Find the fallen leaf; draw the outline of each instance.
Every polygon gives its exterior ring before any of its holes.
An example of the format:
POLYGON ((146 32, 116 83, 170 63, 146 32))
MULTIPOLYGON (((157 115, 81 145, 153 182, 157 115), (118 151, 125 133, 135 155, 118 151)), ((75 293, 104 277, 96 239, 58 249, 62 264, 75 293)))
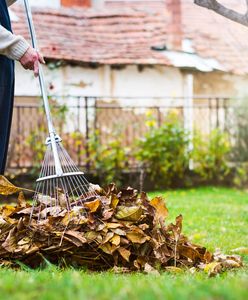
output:
POLYGON ((94 199, 96 200, 84 203, 84 206, 90 210, 90 212, 94 213, 95 212, 97 211, 101 204, 101 201, 98 199, 94 199))
POLYGON ((107 254, 108 254, 112 255, 117 248, 115 245, 110 245, 112 244, 108 242, 104 244, 99 246, 100 249, 107 254))
POLYGON ((111 229, 111 231, 120 236, 125 236, 126 234, 127 233, 123 230, 119 228, 115 228, 117 229, 111 229))
POLYGON ((168 210, 166 206, 163 198, 161 197, 157 197, 153 198, 150 202, 150 205, 154 207, 156 211, 156 216, 159 220, 161 218, 165 219, 168 215, 168 210))
POLYGON ((133 243, 143 244, 144 243, 149 240, 150 240, 150 237, 146 235, 143 232, 143 234, 139 232, 131 231, 126 234, 127 238, 133 243))
POLYGON ((112 194, 111 197, 111 202, 110 207, 114 209, 116 208, 119 202, 119 200, 115 194, 112 194))
POLYGON ((4 196, 6 196, 14 194, 21 191, 21 189, 20 188, 15 186, 7 180, 4 176, 0 175, 0 194, 4 196))
POLYGON ((234 253, 247 254, 248 256, 248 248, 246 247, 241 247, 233 249, 230 251, 234 253))
POLYGON ((18 201, 18 205, 23 208, 25 208, 27 205, 24 194, 21 190, 21 192, 19 192, 18 201))
POLYGON ((11 253, 15 252, 17 246, 16 237, 16 229, 15 227, 10 230, 8 235, 6 239, 2 245, 2 247, 6 250, 11 253))
POLYGON ((109 240, 113 238, 114 234, 113 232, 108 232, 104 238, 102 243, 104 244, 109 241, 109 240))
POLYGON ((68 241, 74 244, 78 247, 83 246, 87 241, 87 240, 84 236, 83 238, 83 234, 79 232, 71 230, 64 232, 64 238, 68 241))
POLYGON ((116 234, 110 239, 110 241, 111 243, 117 246, 119 246, 120 242, 120 236, 116 234))
POLYGON ((129 262, 129 260, 131 253, 129 250, 122 247, 118 248, 117 250, 124 259, 128 262, 129 262))
POLYGON ((129 221, 138 221, 142 215, 143 211, 143 210, 141 206, 134 206, 128 207, 124 206, 120 206, 117 208, 117 212, 115 215, 116 218, 120 220, 129 221))
POLYGON ((216 276, 218 274, 222 271, 222 267, 223 268, 221 263, 219 262, 213 262, 208 264, 207 263, 204 267, 204 270, 208 275, 210 277, 216 276))

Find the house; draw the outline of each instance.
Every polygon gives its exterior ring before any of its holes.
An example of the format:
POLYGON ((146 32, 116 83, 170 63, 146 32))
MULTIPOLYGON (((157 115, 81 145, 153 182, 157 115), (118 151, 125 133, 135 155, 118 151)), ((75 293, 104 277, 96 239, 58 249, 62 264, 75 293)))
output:
MULTIPOLYGON (((52 8, 34 7, 34 16, 40 47, 48 63, 46 70, 47 79, 52 93, 63 95, 103 96, 164 97, 183 97, 187 88, 187 75, 192 74, 194 78, 193 87, 193 95, 229 96, 227 97, 242 96, 246 93, 248 66, 247 62, 248 44, 248 33, 247 29, 207 10, 200 8, 189 1, 174 0, 154 1, 90 1, 62 0, 60 5, 67 5, 59 8, 52 8), (53 69, 54 64, 59 67, 53 69)), ((28 96, 36 96, 39 92, 37 85, 31 75, 23 70, 17 64, 17 74, 16 93, 17 97, 28 96)), ((19 5, 13 9, 18 18, 13 27, 16 33, 29 37, 26 25, 25 16, 19 5)), ((58 1, 54 1, 55 6, 59 5, 58 1)))
MULTIPOLYGON (((95 97, 130 102, 134 105, 147 101, 152 105, 177 105, 186 107, 185 126, 192 131, 193 122, 204 118, 209 118, 205 111, 195 116, 190 108, 194 104, 206 102, 210 99, 240 97, 246 96, 248 80, 248 33, 247 29, 212 12, 194 5, 191 1, 177 0, 128 0, 124 1, 118 0, 72 0, 40 1, 36 0, 33 12, 40 48, 46 59, 47 63, 45 71, 49 93, 58 96, 67 96, 95 97), (43 3, 47 6, 38 5, 43 3)), ((33 78, 32 74, 24 70, 18 63, 16 69, 16 104, 32 104, 37 103, 37 97, 40 93, 37 80, 33 78)), ((29 35, 26 23, 24 11, 19 4, 12 7, 13 16, 13 26, 15 33, 23 35, 29 40, 29 35)), ((32 126, 36 119, 27 112, 21 116, 32 126)), ((234 0, 228 0, 228 4, 237 6, 234 0)), ((68 123, 68 131, 75 125, 68 123)), ((75 101, 68 97, 65 102, 75 101)), ((202 127, 207 127, 206 123, 202 123, 202 127)), ((218 105, 216 100, 213 105, 218 105)), ((17 124, 15 131, 19 128, 17 124)))

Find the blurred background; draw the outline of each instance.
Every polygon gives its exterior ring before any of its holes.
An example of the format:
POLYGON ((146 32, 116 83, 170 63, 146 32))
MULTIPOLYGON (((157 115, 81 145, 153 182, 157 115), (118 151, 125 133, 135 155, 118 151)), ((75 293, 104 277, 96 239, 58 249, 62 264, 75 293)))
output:
MULTIPOLYGON (((232 185, 242 187, 247 186, 248 138, 248 106, 247 102, 248 68, 248 29, 208 10, 195 5, 192 0, 135 0, 104 0, 32 0, 35 25, 41 50, 47 62, 45 69, 48 89, 58 132, 62 137, 70 154, 88 175, 90 179, 103 185, 113 181, 120 185, 130 184, 144 190, 210 184, 232 185)), ((25 71, 16 63, 16 90, 14 114, 8 162, 8 175, 28 184, 31 176, 36 176, 45 150, 44 140, 47 130, 38 83, 31 73, 25 71)), ((11 7, 11 16, 14 32, 30 40, 22 4, 20 0, 11 7)), ((242 12, 245 8, 245 1, 237 6, 237 1, 228 0, 222 2, 242 12)))

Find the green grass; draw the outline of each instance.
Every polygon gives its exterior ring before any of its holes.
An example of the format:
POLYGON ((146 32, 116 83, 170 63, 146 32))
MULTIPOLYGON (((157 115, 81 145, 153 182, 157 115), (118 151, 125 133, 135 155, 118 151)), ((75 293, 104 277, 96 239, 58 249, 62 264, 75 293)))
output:
MULTIPOLYGON (((188 299, 206 300, 211 299, 215 300, 220 299, 248 299, 248 256, 243 256, 246 266, 241 269, 224 273, 214 278, 209 278, 202 272, 191 274, 187 272, 180 274, 172 274, 164 273, 159 276, 138 274, 122 275, 109 272, 103 273, 92 273, 85 271, 79 271, 71 270, 61 271, 52 266, 43 271, 15 271, 4 269, 0 270, 0 299, 26 299, 43 299, 47 300, 58 299, 86 299, 90 300, 100 299, 104 300, 115 299, 142 299, 146 300, 155 299, 171 299, 175 300, 188 299)), ((178 214, 182 213, 184 217, 184 233, 190 237, 195 242, 206 246, 212 251, 218 247, 227 253, 232 249, 239 247, 248 247, 248 193, 232 189, 218 188, 200 188, 188 190, 152 193, 151 195, 163 194, 166 198, 166 202, 170 212, 169 220, 173 220, 178 214)))

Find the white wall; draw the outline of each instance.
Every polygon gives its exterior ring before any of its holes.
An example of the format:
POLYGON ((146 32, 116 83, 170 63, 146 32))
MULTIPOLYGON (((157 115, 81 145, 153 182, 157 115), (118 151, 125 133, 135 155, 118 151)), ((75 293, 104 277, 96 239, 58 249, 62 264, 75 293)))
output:
MULTIPOLYGON (((180 71, 176 68, 164 67, 146 68, 141 71, 135 66, 128 66, 120 70, 114 70, 107 66, 103 66, 96 69, 66 66, 54 70, 50 70, 46 67, 45 69, 46 81, 55 88, 49 92, 52 94, 62 95, 89 96, 114 96, 151 97, 174 97, 183 95, 183 77, 180 71)), ((33 76, 31 72, 22 69, 19 63, 16 64, 16 96, 32 96, 39 95, 38 81, 33 76)))
MULTIPOLYGON (((36 6, 51 7, 57 8, 60 7, 60 0, 29 0, 29 1, 32 6, 36 6)), ((19 4, 20 3, 24 0, 18 0, 19 4)))

